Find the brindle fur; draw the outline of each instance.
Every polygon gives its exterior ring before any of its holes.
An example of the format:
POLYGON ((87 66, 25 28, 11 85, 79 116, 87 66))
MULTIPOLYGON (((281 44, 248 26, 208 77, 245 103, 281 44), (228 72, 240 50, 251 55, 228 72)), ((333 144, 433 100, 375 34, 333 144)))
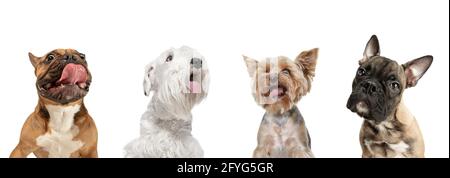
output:
POLYGON ((402 100, 402 96, 405 89, 415 86, 417 82, 429 68, 433 60, 432 56, 424 56, 401 65, 394 61, 380 55, 379 43, 376 36, 372 36, 366 46, 363 59, 359 63, 360 65, 352 86, 352 92, 347 103, 348 108, 365 119, 360 130, 360 142, 362 150, 362 156, 366 158, 379 157, 424 157, 424 141, 415 117, 410 112, 402 100))

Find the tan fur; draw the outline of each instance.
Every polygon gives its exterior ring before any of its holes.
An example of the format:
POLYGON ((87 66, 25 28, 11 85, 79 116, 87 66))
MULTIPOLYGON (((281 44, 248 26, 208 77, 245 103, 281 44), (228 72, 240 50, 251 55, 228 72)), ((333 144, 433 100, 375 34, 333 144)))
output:
POLYGON ((310 91, 312 80, 315 74, 314 72, 318 55, 318 49, 317 48, 300 53, 297 58, 293 61, 286 57, 280 56, 276 58, 278 68, 274 68, 273 64, 268 60, 257 61, 246 56, 244 56, 248 71, 250 75, 254 80, 254 96, 257 103, 262 105, 264 108, 270 112, 278 112, 282 113, 288 110, 305 95, 310 91), (269 98, 263 96, 264 93, 268 91, 268 85, 270 82, 270 73, 278 73, 278 84, 284 86, 288 89, 286 97, 281 98, 277 101, 274 101, 269 98), (283 75, 281 71, 285 69, 290 70, 290 76, 283 75))
POLYGON ((363 58, 359 61, 359 68, 352 86, 352 92, 347 103, 347 108, 356 113, 365 119, 360 131, 360 142, 362 149, 362 156, 366 158, 381 157, 401 157, 406 158, 415 157, 424 158, 424 141, 416 119, 410 112, 405 105, 402 99, 402 95, 405 89, 415 86, 420 78, 424 75, 433 62, 433 56, 429 55, 423 56, 410 61, 404 64, 400 65, 395 61, 380 55, 380 47, 378 39, 376 35, 372 35, 370 39, 367 43, 363 54, 363 58))
POLYGON ((424 158, 424 141, 420 129, 414 116, 410 112, 402 101, 401 101, 397 108, 395 115, 389 120, 384 121, 378 126, 379 132, 374 134, 372 127, 378 127, 368 121, 364 121, 360 134, 360 141, 363 152, 363 157, 369 158, 378 157, 411 157, 424 158), (408 149, 399 151, 392 148, 392 145, 403 145, 408 149))
POLYGON ((258 145, 253 154, 253 157, 313 157, 310 146, 310 142, 309 135, 302 117, 295 104, 300 100, 302 96, 306 95, 310 90, 316 64, 318 49, 314 49, 303 52, 293 61, 286 57, 282 56, 277 57, 274 61, 269 59, 258 61, 245 56, 244 57, 249 74, 253 79, 253 94, 255 101, 265 109, 266 113, 260 126, 258 133, 258 145), (274 76, 278 81, 278 87, 283 86, 286 90, 285 95, 277 98, 267 97, 270 92, 270 88, 273 88, 271 81, 274 76), (283 70, 288 70, 289 74, 283 73, 283 70), (273 62, 276 62, 275 66, 273 62))
MULTIPOLYGON (((79 105, 80 107, 79 111, 74 116, 73 125, 77 127, 78 134, 73 137, 73 141, 79 141, 84 144, 82 147, 70 154, 70 157, 98 157, 97 152, 97 130, 94 122, 84 105, 82 98, 76 101, 63 105, 39 95, 39 100, 34 112, 28 117, 23 126, 18 144, 12 152, 10 156, 15 158, 20 157, 27 157, 31 152, 37 157, 48 157, 49 153, 43 148, 37 145, 36 140, 37 138, 46 134, 51 134, 51 129, 49 125, 49 119, 47 111, 45 108, 49 105, 60 106, 64 107, 69 106, 79 105)), ((42 59, 34 56, 30 52, 30 60, 35 68, 35 73, 37 78, 44 77, 44 75, 52 66, 42 64, 42 59)), ((70 49, 65 50, 63 49, 58 49, 53 51, 55 55, 63 55, 66 53, 74 53, 77 51, 70 49)), ((89 73, 89 80, 91 77, 89 73)))

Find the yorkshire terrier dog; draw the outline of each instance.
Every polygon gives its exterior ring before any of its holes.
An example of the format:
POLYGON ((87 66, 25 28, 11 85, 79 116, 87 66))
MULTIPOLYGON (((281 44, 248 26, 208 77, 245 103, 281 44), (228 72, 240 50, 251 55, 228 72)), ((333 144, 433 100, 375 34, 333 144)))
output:
POLYGON ((301 52, 295 60, 293 61, 286 57, 282 56, 258 61, 243 55, 250 77, 253 79, 252 84, 252 92, 256 102, 263 107, 266 111, 260 126, 257 139, 258 143, 257 148, 254 150, 253 157, 259 158, 282 157, 293 157, 297 158, 302 157, 314 157, 311 148, 311 144, 310 137, 303 118, 296 104, 300 99, 310 91, 312 80, 315 74, 315 68, 318 55, 318 48, 307 51, 301 52))

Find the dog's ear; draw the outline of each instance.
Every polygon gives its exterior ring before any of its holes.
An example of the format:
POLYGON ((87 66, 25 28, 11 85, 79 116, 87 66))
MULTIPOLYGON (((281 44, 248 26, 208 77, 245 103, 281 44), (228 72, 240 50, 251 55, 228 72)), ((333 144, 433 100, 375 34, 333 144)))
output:
POLYGON ((367 43, 364 51, 363 58, 359 62, 360 65, 368 60, 373 56, 379 56, 380 54, 380 50, 379 43, 378 39, 376 35, 372 35, 370 39, 367 43))
POLYGON ((36 66, 38 63, 40 59, 41 58, 37 57, 30 52, 28 54, 30 62, 32 63, 33 67, 37 67, 36 66))
POLYGON ((257 69, 258 61, 257 61, 254 59, 248 57, 244 55, 243 54, 243 58, 245 62, 247 67, 247 71, 248 71, 250 77, 254 77, 254 75, 257 69))
POLYGON ((144 77, 143 86, 145 96, 149 96, 152 88, 152 79, 154 74, 154 70, 155 68, 153 64, 148 64, 145 68, 145 73, 144 77))
POLYGON ((412 60, 402 65, 404 69, 406 78, 406 88, 413 87, 417 84, 418 80, 422 77, 431 65, 433 60, 433 57, 429 55, 412 60))
POLYGON ((312 77, 315 75, 315 71, 318 55, 319 48, 315 48, 310 50, 301 52, 297 57, 294 62, 298 65, 302 67, 304 74, 310 77, 312 77))

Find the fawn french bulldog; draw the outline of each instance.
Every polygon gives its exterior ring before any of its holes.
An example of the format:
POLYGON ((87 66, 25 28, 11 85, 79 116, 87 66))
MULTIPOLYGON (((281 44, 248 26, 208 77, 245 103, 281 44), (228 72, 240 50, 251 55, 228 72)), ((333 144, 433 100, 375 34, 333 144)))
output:
POLYGON ((41 57, 37 57, 29 53, 30 60, 35 69, 35 74, 37 78, 36 87, 39 97, 38 103, 34 111, 28 118, 23 126, 18 144, 12 152, 10 157, 27 157, 31 152, 37 157, 97 157, 97 129, 84 104, 83 99, 88 92, 91 81, 91 75, 88 69, 85 55, 73 49, 56 49, 41 57))

